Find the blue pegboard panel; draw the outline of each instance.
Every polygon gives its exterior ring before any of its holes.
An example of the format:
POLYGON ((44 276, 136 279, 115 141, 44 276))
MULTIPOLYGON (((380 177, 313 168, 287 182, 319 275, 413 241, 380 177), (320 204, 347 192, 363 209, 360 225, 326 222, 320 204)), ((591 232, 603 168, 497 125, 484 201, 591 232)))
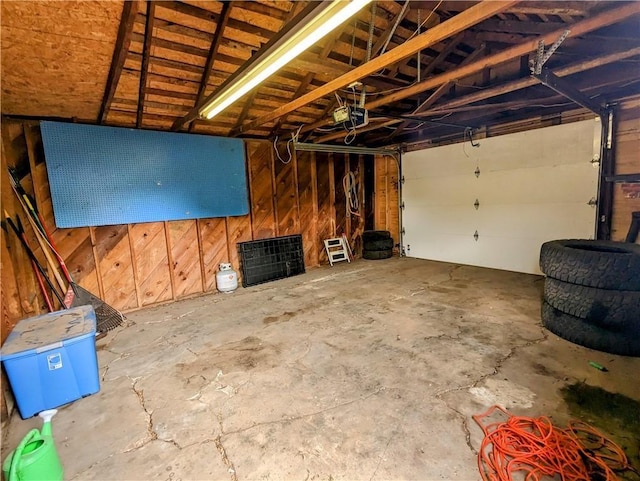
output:
POLYGON ((244 142, 240 139, 55 122, 40 122, 56 226, 61 228, 246 215, 249 209, 245 165, 244 142))

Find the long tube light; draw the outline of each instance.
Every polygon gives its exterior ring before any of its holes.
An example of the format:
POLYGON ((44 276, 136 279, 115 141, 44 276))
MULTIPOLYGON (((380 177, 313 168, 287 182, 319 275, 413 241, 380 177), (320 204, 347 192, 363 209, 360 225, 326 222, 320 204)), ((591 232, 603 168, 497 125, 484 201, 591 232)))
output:
POLYGON ((322 11, 279 44, 274 45, 273 51, 249 68, 238 78, 222 91, 206 103, 199 111, 200 116, 210 119, 217 115, 313 45, 373 0, 332 0, 322 11))

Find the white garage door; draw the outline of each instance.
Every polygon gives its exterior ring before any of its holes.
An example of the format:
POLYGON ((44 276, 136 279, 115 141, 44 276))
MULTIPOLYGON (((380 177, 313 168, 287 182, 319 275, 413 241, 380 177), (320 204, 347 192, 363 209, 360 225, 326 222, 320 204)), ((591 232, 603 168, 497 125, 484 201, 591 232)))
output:
POLYGON ((564 238, 594 238, 596 208, 588 203, 597 196, 599 165, 591 160, 599 154, 600 136, 599 120, 589 120, 479 140, 480 147, 472 147, 469 142, 405 153, 402 158, 403 174, 406 182, 402 186, 404 241, 406 256, 529 273, 539 274, 538 257, 541 244, 548 240, 564 238))

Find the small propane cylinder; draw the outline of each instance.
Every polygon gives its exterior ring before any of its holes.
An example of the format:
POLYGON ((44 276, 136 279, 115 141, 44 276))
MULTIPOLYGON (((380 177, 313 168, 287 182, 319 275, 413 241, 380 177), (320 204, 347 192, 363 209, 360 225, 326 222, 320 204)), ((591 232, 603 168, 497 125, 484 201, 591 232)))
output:
POLYGON ((234 291, 238 286, 238 277, 236 271, 232 269, 232 265, 229 263, 221 263, 219 266, 219 270, 216 274, 216 280, 217 288, 220 292, 229 293, 234 291))

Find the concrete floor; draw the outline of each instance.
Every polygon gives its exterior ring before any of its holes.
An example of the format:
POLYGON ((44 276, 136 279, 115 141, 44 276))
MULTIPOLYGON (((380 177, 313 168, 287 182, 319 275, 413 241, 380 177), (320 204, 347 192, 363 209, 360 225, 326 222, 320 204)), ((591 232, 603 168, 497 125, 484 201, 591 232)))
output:
MULTIPOLYGON (((539 319, 542 277, 412 259, 393 259, 382 261, 360 261, 312 270, 304 275, 224 294, 215 294, 130 313, 128 326, 112 332, 97 344, 102 391, 62 408, 54 419, 53 430, 67 480, 297 479, 302 480, 374 479, 479 480, 475 453, 483 436, 470 417, 497 403, 520 415, 549 415, 562 426, 571 415, 559 389, 578 380, 640 401, 640 360, 596 352, 565 342, 542 328, 539 319), (608 367, 605 374, 587 365, 590 359, 608 367)), ((15 413, 3 438, 3 457, 31 427, 39 425, 38 418, 23 421, 15 413)))

